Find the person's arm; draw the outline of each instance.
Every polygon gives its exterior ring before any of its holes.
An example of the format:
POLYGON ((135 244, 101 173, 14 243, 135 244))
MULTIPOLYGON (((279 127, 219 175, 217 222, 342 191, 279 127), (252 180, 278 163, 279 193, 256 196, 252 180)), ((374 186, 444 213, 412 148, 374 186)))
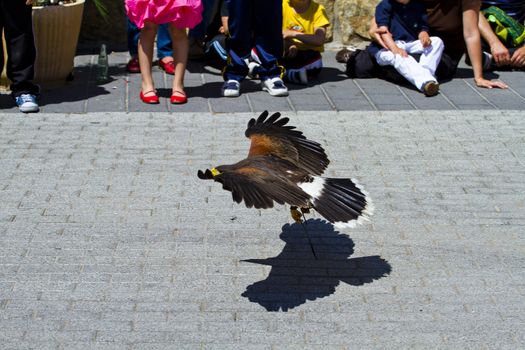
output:
POLYGON ((228 18, 228 16, 221 16, 221 24, 222 24, 220 28, 219 27, 219 32, 225 35, 229 35, 228 18))
POLYGON ((382 34, 390 34, 390 33, 386 27, 383 27, 380 32, 380 30, 378 27, 374 17, 371 18, 370 24, 369 35, 371 40, 382 46, 383 48, 388 49, 382 38, 382 34), (384 31, 385 29, 386 28, 386 31, 384 31))
POLYGON ((480 12, 479 17, 478 27, 482 38, 486 41, 489 46, 495 62, 499 66, 505 66, 510 64, 510 55, 508 50, 501 42, 497 36, 493 31, 490 25, 484 15, 480 12))
POLYGON ((384 33, 382 35, 381 33, 381 38, 385 45, 386 45, 386 49, 387 49, 395 54, 399 54, 403 57, 407 57, 408 55, 406 51, 400 48, 396 45, 391 33, 388 32, 388 28, 382 26, 377 29, 382 32, 384 33))
POLYGON ((306 34, 299 31, 294 30, 290 29, 283 29, 283 38, 286 40, 296 39, 306 44, 317 46, 323 46, 326 40, 326 27, 318 27, 314 29, 314 34, 306 34))
POLYGON ((471 0, 463 0, 462 16, 463 34, 468 54, 470 58, 474 75, 475 82, 478 87, 493 88, 507 88, 508 86, 502 82, 488 80, 483 77, 481 44, 480 35, 478 28, 479 16, 479 1, 471 0))

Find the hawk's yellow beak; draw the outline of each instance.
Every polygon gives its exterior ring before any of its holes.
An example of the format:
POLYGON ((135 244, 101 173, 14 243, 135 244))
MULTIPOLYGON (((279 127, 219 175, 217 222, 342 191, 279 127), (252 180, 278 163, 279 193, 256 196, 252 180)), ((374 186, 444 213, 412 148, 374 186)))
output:
POLYGON ((212 168, 211 171, 211 172, 214 177, 219 175, 221 174, 216 168, 212 168))

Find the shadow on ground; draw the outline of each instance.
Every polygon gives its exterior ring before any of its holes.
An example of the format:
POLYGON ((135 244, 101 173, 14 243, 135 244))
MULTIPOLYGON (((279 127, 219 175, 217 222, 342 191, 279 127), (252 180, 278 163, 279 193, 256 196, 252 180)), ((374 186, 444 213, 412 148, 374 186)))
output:
POLYGON ((269 311, 287 311, 311 300, 328 296, 334 293, 337 286, 342 282, 355 286, 359 286, 387 276, 391 271, 391 265, 385 260, 378 256, 371 256, 347 259, 354 251, 354 243, 349 237, 334 230, 332 225, 323 220, 317 219, 311 219, 307 221, 306 229, 300 224, 287 224, 283 226, 280 238, 287 243, 278 256, 266 259, 251 259, 243 261, 253 263, 273 266, 266 279, 250 285, 242 295, 252 302, 258 303, 269 311))

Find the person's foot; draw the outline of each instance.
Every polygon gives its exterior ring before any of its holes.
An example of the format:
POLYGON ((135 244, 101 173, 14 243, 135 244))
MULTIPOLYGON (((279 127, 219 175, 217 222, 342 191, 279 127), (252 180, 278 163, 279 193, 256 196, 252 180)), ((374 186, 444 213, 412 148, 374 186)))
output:
POLYGON ((174 90, 171 95, 170 100, 171 104, 183 104, 187 102, 188 100, 186 95, 185 92, 178 90, 174 90))
POLYGON ((175 71, 175 63, 173 59, 165 58, 163 58, 159 60, 158 63, 160 69, 165 71, 167 73, 165 74, 174 75, 175 71))
POLYGON ((430 81, 423 84, 423 91, 425 95, 425 96, 430 97, 437 95, 439 92, 439 84, 435 81, 430 81))
POLYGON ((126 66, 126 70, 130 73, 140 73, 140 67, 138 57, 132 57, 128 62, 126 66))
POLYGON ((348 48, 344 48, 337 52, 335 57, 338 62, 341 63, 347 63, 350 58, 352 54, 356 52, 356 49, 352 47, 348 48))
POLYGON ((14 99, 16 103, 19 108, 20 112, 27 113, 34 113, 39 111, 39 106, 36 100, 36 96, 31 94, 21 94, 14 99))
POLYGON ((225 97, 238 97, 240 94, 240 82, 232 79, 230 79, 223 84, 222 91, 222 95, 225 97))
POLYGON ((159 98, 156 93, 156 90, 151 90, 144 92, 140 91, 140 95, 139 96, 142 101, 143 102, 147 104, 159 104, 159 98))
POLYGON ((268 78, 264 80, 261 81, 262 88, 263 90, 268 92, 271 96, 288 96, 288 90, 283 81, 279 77, 276 77, 272 78, 268 78))

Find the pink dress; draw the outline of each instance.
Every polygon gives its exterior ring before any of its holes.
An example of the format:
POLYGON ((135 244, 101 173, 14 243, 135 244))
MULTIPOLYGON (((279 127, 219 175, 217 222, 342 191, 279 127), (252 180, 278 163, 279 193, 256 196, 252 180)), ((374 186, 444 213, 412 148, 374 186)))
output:
POLYGON ((143 28, 146 21, 150 21, 156 24, 173 23, 178 28, 192 28, 202 21, 202 5, 201 0, 125 0, 126 9, 128 18, 140 28, 143 28))

